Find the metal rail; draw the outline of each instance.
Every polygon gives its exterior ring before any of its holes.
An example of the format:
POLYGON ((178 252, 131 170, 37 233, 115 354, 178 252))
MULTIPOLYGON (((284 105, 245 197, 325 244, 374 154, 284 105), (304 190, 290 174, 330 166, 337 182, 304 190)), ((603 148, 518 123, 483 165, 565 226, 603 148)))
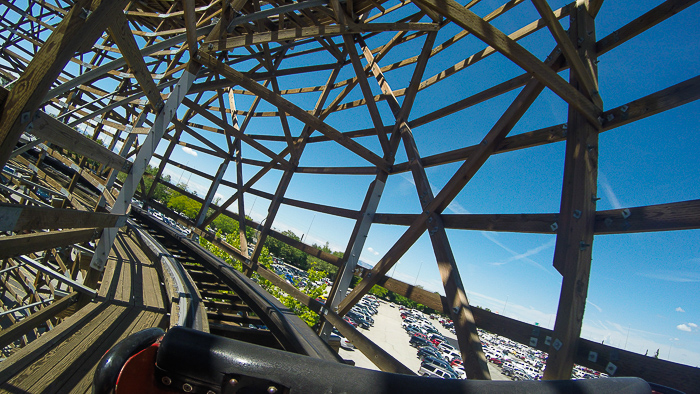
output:
POLYGON ((146 251, 156 261, 160 263, 163 277, 166 284, 166 291, 171 301, 171 315, 176 317, 177 325, 203 331, 208 331, 201 298, 195 284, 178 261, 144 229, 132 220, 128 220, 127 227, 138 237, 146 251))

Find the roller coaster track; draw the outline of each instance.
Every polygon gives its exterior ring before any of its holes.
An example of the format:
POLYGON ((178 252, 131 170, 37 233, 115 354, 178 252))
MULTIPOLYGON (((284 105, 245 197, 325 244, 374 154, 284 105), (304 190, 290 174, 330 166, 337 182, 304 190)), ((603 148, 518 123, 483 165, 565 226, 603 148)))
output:
MULTIPOLYGON (((191 298, 195 315, 205 313, 207 322, 197 321, 189 326, 218 335, 307 355, 330 361, 339 361, 337 354, 330 351, 328 345, 324 342, 301 320, 273 297, 258 286, 250 279, 174 229, 137 208, 132 208, 133 230, 147 233, 157 240, 165 251, 159 254, 159 259, 172 258, 181 264, 186 273, 182 275, 183 281, 189 281, 191 289, 191 298)), ((196 320, 204 320, 197 316, 196 320)))

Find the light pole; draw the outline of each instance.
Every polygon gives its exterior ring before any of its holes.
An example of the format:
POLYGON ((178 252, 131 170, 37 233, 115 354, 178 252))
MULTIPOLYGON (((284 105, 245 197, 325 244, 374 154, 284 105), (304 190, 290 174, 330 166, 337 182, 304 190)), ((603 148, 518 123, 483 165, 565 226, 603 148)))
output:
MULTIPOLYGON (((257 196, 256 196, 253 203, 250 208, 248 215, 248 216, 252 218, 252 211, 255 204, 257 200, 257 196)), ((238 197, 241 198, 243 197, 238 197)))
POLYGON ((177 183, 177 185, 179 185, 181 180, 183 176, 185 171, 185 167, 187 167, 189 163, 189 161, 188 161, 185 166, 183 167, 182 172, 180 177, 177 183))
POLYGON ((302 234, 302 236, 300 242, 303 242, 304 236, 309 234, 310 230, 311 227, 315 218, 316 214, 314 212, 314 215, 307 230, 306 234, 302 234))
POLYGON ((416 286, 418 277, 420 273, 422 267, 423 261, 421 261, 418 272, 416 276, 415 282, 414 283, 414 287, 416 286))
POLYGON ((400 261, 397 261, 397 262, 394 266, 392 273, 390 276, 393 278, 394 278, 394 274, 398 265, 400 264, 400 261))

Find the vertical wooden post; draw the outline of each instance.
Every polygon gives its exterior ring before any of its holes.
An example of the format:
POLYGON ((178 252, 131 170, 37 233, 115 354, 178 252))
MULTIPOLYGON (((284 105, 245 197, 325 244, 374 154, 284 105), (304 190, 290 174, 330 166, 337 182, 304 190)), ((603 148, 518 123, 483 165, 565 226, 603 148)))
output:
MULTIPOLYGON (((554 265, 563 276, 562 284, 553 338, 544 375, 544 379, 570 379, 575 355, 581 330, 587 294, 591 263, 596 204, 598 147, 598 131, 578 111, 570 107, 569 115, 562 197, 554 259, 554 265)), ((597 80, 595 41, 595 30, 593 17, 587 12, 587 2, 578 1, 575 10, 571 12, 569 35, 572 42, 579 45, 578 52, 593 79, 597 80)), ((578 89, 582 88, 571 72, 571 83, 578 89)))
MULTIPOLYGON (((185 70, 171 93, 164 107, 157 116, 152 127, 137 154, 130 171, 111 211, 114 214, 125 214, 138 185, 144 174, 148 164, 165 132, 168 125, 176 114, 177 109, 194 82, 197 75, 185 70)), ((99 271, 103 271, 110 251, 116 238, 119 226, 104 229, 92 259, 91 268, 99 271)), ((198 64, 189 68, 193 70, 200 68, 198 64)))
POLYGON ((211 203, 221 182, 230 162, 227 157, 220 166, 214 179, 210 187, 196 220, 196 226, 198 227, 202 223, 206 216, 206 214, 211 203))

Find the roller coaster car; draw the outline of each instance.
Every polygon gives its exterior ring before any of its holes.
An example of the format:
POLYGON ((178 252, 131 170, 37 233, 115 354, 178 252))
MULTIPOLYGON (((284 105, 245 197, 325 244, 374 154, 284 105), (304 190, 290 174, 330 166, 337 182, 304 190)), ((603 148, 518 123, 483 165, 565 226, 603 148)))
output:
POLYGON ((446 380, 396 374, 369 370, 242 342, 176 326, 165 333, 156 327, 131 335, 104 355, 98 364, 93 383, 93 393, 169 393, 176 392, 216 394, 241 393, 301 393, 305 394, 330 393, 504 393, 510 392, 527 393, 651 393, 649 385, 640 378, 615 378, 566 381, 523 382, 446 380))

